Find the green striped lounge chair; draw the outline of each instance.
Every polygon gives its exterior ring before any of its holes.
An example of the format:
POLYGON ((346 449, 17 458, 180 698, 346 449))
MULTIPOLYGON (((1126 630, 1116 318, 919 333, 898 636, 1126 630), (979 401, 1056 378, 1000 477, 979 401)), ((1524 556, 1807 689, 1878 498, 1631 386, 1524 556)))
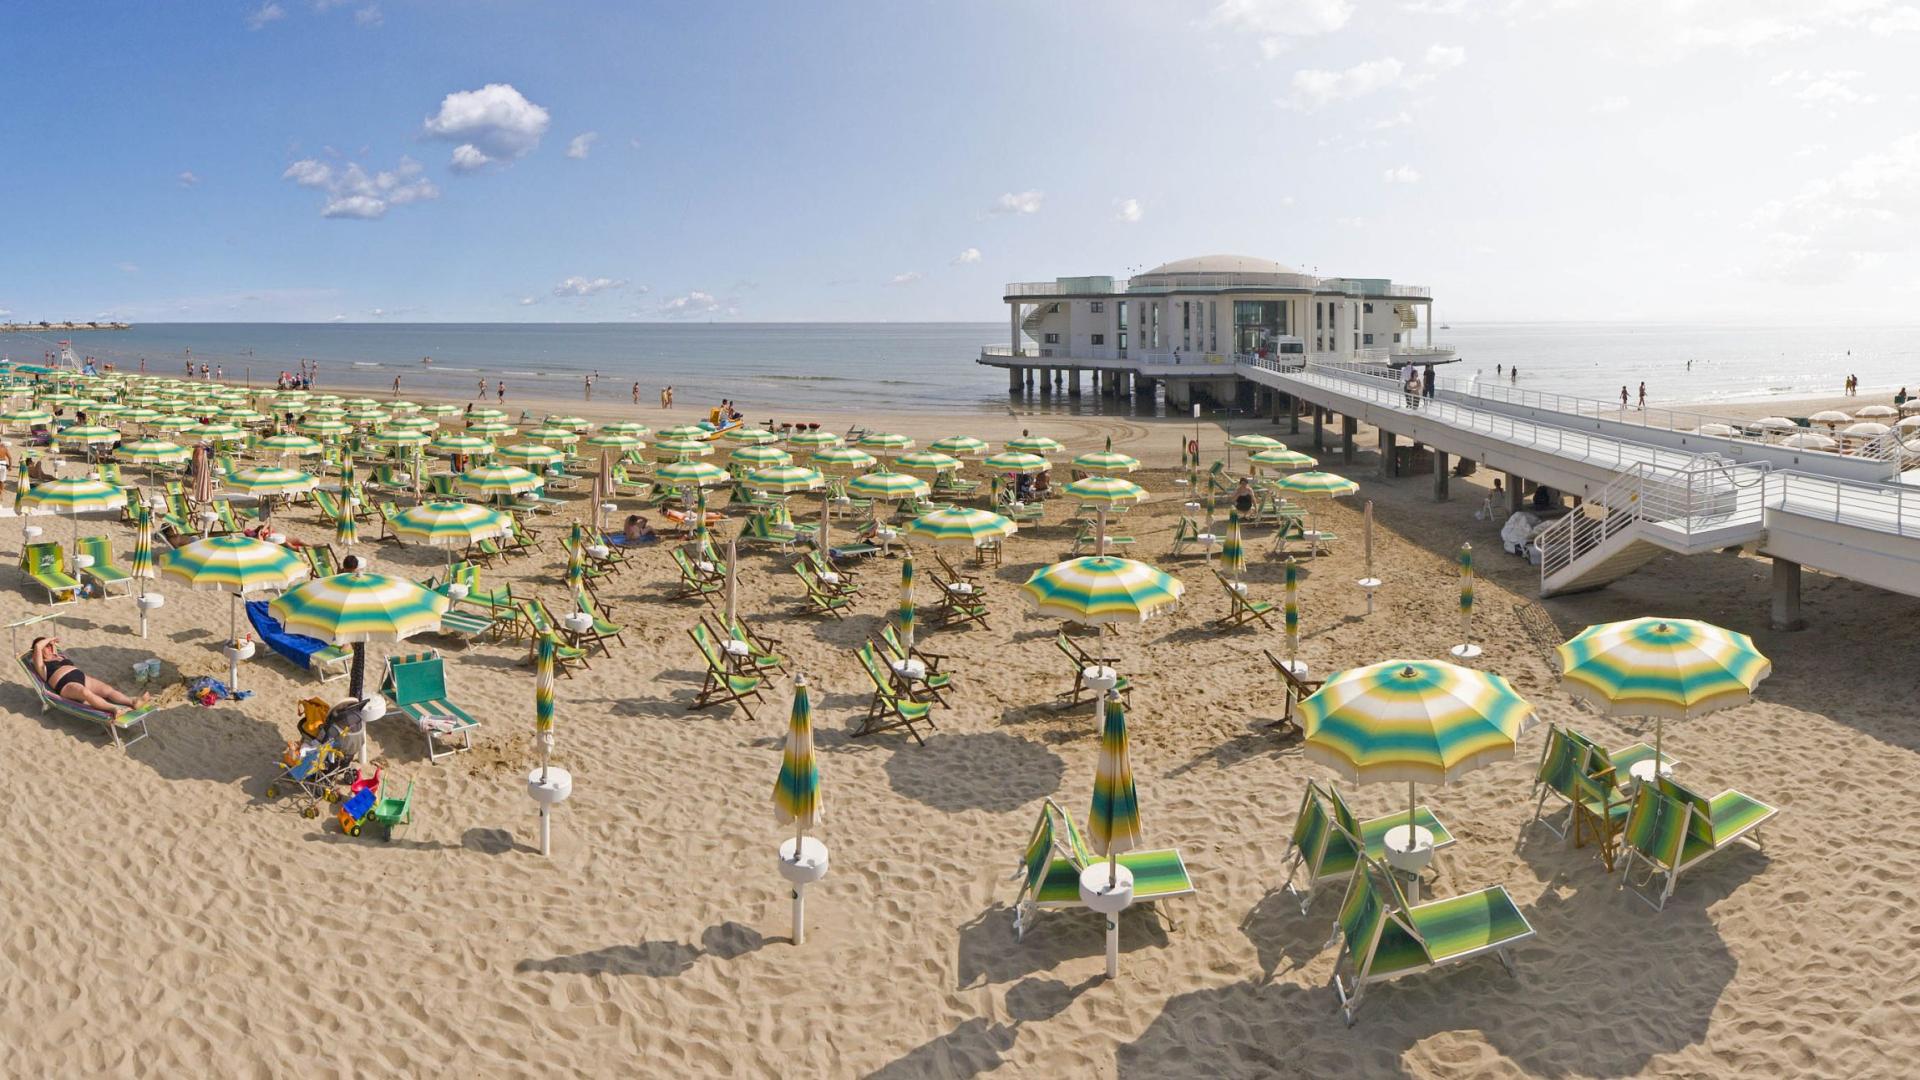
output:
POLYGON ((1656 909, 1662 910, 1681 873, 1744 838, 1752 846, 1759 847, 1758 830, 1780 811, 1733 789, 1707 799, 1664 777, 1655 785, 1642 784, 1637 791, 1623 834, 1622 884, 1656 909), (1664 878, 1663 885, 1650 897, 1647 890, 1655 878, 1664 878), (1642 878, 1634 881, 1635 862, 1646 864, 1642 878))
POLYGON ((604 655, 611 655, 606 643, 610 639, 624 645, 623 631, 624 627, 609 620, 603 605, 597 604, 586 588, 578 586, 573 593, 577 609, 591 619, 592 623, 588 630, 577 635, 578 642, 585 648, 598 644, 604 655))
POLYGON ((678 590, 675 595, 675 599, 695 598, 704 600, 711 605, 714 597, 724 592, 724 584, 700 572, 682 549, 671 548, 670 555, 679 571, 678 590))
POLYGON ((113 590, 117 587, 120 595, 131 595, 133 579, 129 573, 115 564, 108 538, 102 536, 82 537, 79 542, 79 553, 91 557, 93 565, 80 569, 80 578, 95 585, 103 598, 114 594, 113 590))
POLYGON ((792 571, 805 585, 805 601, 813 611, 828 614, 836 618, 844 618, 845 612, 853 606, 852 595, 829 592, 809 565, 802 559, 792 564, 792 571))
MULTIPOLYGON (((517 602, 519 621, 525 625, 529 641, 528 663, 536 659, 539 640, 543 638, 554 639, 555 672, 571 679, 573 666, 590 667, 586 650, 566 643, 542 602, 536 599, 517 602)), ((518 629, 512 624, 502 624, 508 629, 518 629)))
POLYGON ((472 749, 472 732, 480 725, 464 709, 448 700, 443 661, 435 651, 392 657, 380 691, 388 698, 389 711, 405 714, 425 739, 430 760, 436 762, 442 757, 472 749))
POLYGON ((1336 925, 1340 946, 1332 981, 1345 1022, 1351 1027, 1367 985, 1491 954, 1513 975, 1508 949, 1535 936, 1535 932, 1503 886, 1494 886, 1474 892, 1409 906, 1396 879, 1383 863, 1364 857, 1352 876, 1336 925))
POLYGON ((689 707, 689 712, 724 702, 737 702, 750 720, 757 719, 752 715, 750 701, 762 700, 760 689, 764 681, 760 676, 736 673, 728 666, 726 658, 718 641, 703 622, 697 622, 688 632, 703 656, 707 672, 702 687, 689 707))
POLYGON ((1569 839, 1573 832, 1577 801, 1581 795, 1576 789, 1576 780, 1583 775, 1593 776, 1596 763, 1603 772, 1606 768, 1604 755, 1595 756, 1587 744, 1568 737, 1566 730, 1556 725, 1550 728, 1534 780, 1534 791, 1537 796, 1535 813, 1531 823, 1539 823, 1563 840, 1569 839), (1568 809, 1568 824, 1558 826, 1553 820, 1558 811, 1549 812, 1544 808, 1551 797, 1568 809))
POLYGON ((58 606, 76 602, 79 597, 79 582, 70 575, 64 550, 58 542, 37 542, 23 547, 19 565, 32 580, 47 591, 49 604, 58 606))
POLYGON ((786 670, 787 658, 775 651, 766 643, 754 636, 737 617, 724 634, 721 630, 722 620, 717 620, 713 628, 714 636, 724 650, 726 641, 740 642, 747 646, 743 661, 750 665, 752 671, 770 680, 786 670))
POLYGON ((50 709, 66 716, 99 724, 108 730, 116 747, 122 750, 148 736, 147 719, 158 707, 158 703, 151 701, 144 705, 124 710, 116 717, 60 696, 39 678, 26 654, 19 654, 14 658, 26 681, 33 689, 43 712, 50 709))
MULTIPOLYGON (((1608 751, 1593 740, 1568 727, 1562 727, 1562 731, 1568 740, 1589 750, 1594 764, 1589 770, 1596 773, 1603 767, 1611 766, 1616 786, 1624 788, 1633 782, 1630 771, 1632 766, 1655 757, 1655 748, 1642 740, 1617 751, 1608 751)), ((1665 767, 1663 771, 1669 771, 1681 763, 1679 759, 1663 753, 1659 754, 1665 767)))
POLYGON ((917 659, 925 668, 925 674, 921 682, 930 694, 943 705, 949 705, 944 692, 951 689, 952 673, 940 671, 940 663, 949 658, 944 654, 925 652, 917 643, 911 648, 905 647, 891 621, 883 623, 879 643, 891 667, 893 663, 917 659))
POLYGON ((884 671, 870 642, 857 649, 858 658, 875 692, 868 711, 851 735, 861 737, 904 727, 917 743, 924 746, 924 740, 915 725, 923 722, 930 728, 934 727, 931 702, 918 700, 896 688, 889 673, 884 671))
MULTIPOLYGON (((1325 881, 1351 879, 1364 856, 1376 860, 1385 858, 1385 837, 1389 829, 1406 824, 1407 814, 1399 811, 1360 822, 1352 813, 1334 784, 1324 788, 1309 780, 1283 860, 1288 861, 1284 890, 1298 897, 1303 916, 1309 910, 1316 886, 1325 881), (1294 880, 1304 872, 1304 881, 1297 887, 1294 880)), ((1435 855, 1457 842, 1448 830, 1423 803, 1414 807, 1415 822, 1433 834, 1435 855)))
MULTIPOLYGON (((1015 938, 1021 938, 1039 908, 1080 907, 1079 876, 1086 867, 1107 861, 1093 852, 1078 827, 1060 805, 1049 797, 1044 801, 1039 818, 1023 856, 1021 868, 1016 872, 1022 882, 1014 907, 1015 938)), ((1133 874, 1135 904, 1151 904, 1155 915, 1174 925, 1157 903, 1191 895, 1196 891, 1178 849, 1128 851, 1118 856, 1118 863, 1133 874)))
POLYGON ((784 550, 790 550, 801 541, 801 536, 797 531, 773 525, 769 516, 763 512, 749 515, 740 534, 740 540, 744 543, 761 543, 778 545, 784 550))
MULTIPOLYGON (((1085 683, 1086 668, 1097 666, 1111 666, 1117 658, 1093 656, 1080 647, 1062 631, 1056 633, 1055 644, 1057 650, 1069 661, 1074 680, 1070 689, 1058 695, 1062 709, 1092 702, 1095 692, 1085 683)), ((1132 685, 1130 678, 1116 673, 1116 683, 1110 692, 1119 697, 1130 707, 1130 696, 1132 685)))

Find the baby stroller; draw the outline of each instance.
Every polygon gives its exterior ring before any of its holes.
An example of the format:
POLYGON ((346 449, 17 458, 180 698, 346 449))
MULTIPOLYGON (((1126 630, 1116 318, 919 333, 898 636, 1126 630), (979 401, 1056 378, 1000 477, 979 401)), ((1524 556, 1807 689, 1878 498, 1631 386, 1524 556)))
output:
POLYGON ((280 760, 281 770, 267 787, 267 798, 277 798, 283 790, 297 795, 299 811, 306 818, 318 818, 320 803, 337 801, 337 785, 349 780, 353 770, 352 755, 343 745, 346 734, 346 721, 334 717, 340 710, 315 697, 300 702, 301 718, 297 724, 301 738, 288 745, 280 760))

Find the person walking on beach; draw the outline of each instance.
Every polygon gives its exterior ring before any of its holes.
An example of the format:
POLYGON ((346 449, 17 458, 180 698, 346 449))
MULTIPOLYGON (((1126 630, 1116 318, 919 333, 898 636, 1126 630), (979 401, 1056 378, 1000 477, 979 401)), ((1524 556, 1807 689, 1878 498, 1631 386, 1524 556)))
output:
POLYGON ((584 398, 587 402, 591 401, 594 380, 592 375, 588 375, 584 377, 584 398))
POLYGON ((1646 407, 1647 391, 1645 381, 1641 381, 1638 386, 1638 408, 1643 412, 1646 407))
POLYGON ((487 387, 487 383, 483 376, 477 380, 476 400, 483 400, 487 387))
POLYGON ((503 403, 505 394, 505 384, 503 379, 497 382, 496 389, 496 397, 497 403, 503 403))
POLYGON ((632 386, 632 402, 636 407, 639 400, 640 386, 639 382, 635 381, 632 386))
POLYGON ((402 381, 402 376, 396 374, 392 383, 392 397, 397 399, 399 395, 402 381))
POLYGON ((672 385, 667 385, 664 390, 664 401, 663 408, 671 409, 674 403, 674 389, 672 385))

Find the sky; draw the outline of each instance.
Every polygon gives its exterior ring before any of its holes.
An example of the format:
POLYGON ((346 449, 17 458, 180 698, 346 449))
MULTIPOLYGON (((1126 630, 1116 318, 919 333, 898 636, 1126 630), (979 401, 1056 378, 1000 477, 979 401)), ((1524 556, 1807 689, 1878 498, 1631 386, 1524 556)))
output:
POLYGON ((1780 324, 1911 323, 1920 270, 1920 0, 1112 0, 707 4, 508 0, 259 0, 157 5, 11 0, 0 77, 0 318, 156 321, 1001 321, 1003 283, 1134 271, 1198 253, 1248 253, 1326 275, 1384 277, 1431 286, 1440 320, 1598 320, 1780 324))

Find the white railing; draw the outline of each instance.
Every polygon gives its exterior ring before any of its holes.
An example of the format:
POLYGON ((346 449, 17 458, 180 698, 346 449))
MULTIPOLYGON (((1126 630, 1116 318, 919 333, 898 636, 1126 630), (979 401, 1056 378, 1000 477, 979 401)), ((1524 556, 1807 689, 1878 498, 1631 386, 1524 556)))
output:
POLYGON ((1534 540, 1541 551, 1541 582, 1569 568, 1610 539, 1648 523, 1689 538, 1700 532, 1721 532, 1739 525, 1759 526, 1764 522, 1770 466, 1766 463, 1731 463, 1712 455, 1700 455, 1682 470, 1665 469, 1640 463, 1625 470, 1583 506, 1541 530, 1534 540), (1587 512, 1589 506, 1600 509, 1597 515, 1587 512))
POLYGON ((1110 287, 1098 289, 1065 284, 1057 281, 1007 283, 1004 288, 1003 297, 1060 296, 1082 296, 1103 297, 1126 292, 1129 284, 1125 279, 1112 281, 1110 287))
POLYGON ((1899 484, 1872 484, 1785 471, 1775 473, 1769 481, 1768 508, 1837 524, 1905 537, 1920 537, 1920 490, 1899 484))

